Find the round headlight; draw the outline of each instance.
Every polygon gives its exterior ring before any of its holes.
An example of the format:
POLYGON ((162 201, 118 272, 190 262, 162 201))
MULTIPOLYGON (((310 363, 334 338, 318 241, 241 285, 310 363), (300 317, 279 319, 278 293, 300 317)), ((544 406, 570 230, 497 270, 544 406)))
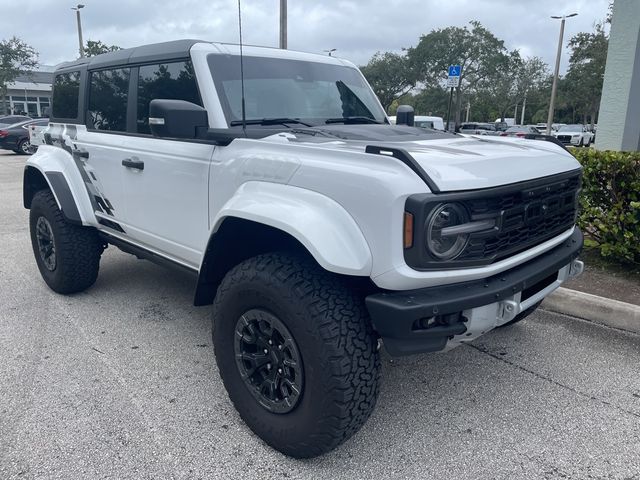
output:
POLYGON ((439 260, 451 260, 458 256, 464 249, 467 244, 469 235, 464 233, 455 233, 455 229, 452 230, 448 227, 453 227, 467 223, 469 219, 466 209, 462 205, 454 203, 448 203, 439 206, 433 210, 428 220, 426 227, 426 239, 427 247, 430 253, 439 260))

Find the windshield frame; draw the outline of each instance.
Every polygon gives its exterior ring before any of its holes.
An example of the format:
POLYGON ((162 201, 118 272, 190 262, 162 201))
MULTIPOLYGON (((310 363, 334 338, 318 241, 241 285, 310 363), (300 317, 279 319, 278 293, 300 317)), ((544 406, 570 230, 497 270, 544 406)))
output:
MULTIPOLYGON (((297 67, 306 72, 324 73, 328 76, 335 73, 335 81, 338 95, 340 95, 342 112, 341 118, 349 119, 349 117, 365 116, 369 117, 377 123, 388 123, 387 116, 378 99, 363 75, 356 67, 338 63, 254 55, 244 55, 243 60, 245 99, 251 98, 247 93, 247 83, 255 79, 262 80, 258 75, 260 62, 273 62, 274 68, 267 75, 283 71, 282 82, 301 80, 286 75, 286 69, 276 69, 275 65, 293 68, 297 67), (353 95, 347 100, 358 106, 348 116, 345 112, 346 102, 343 96, 353 95), (355 92, 351 86, 357 86, 361 91, 355 92), (362 115, 363 108, 368 115, 362 115), (364 92, 366 97, 361 97, 364 92)), ((215 53, 209 53, 206 58, 210 74, 214 84, 227 128, 231 129, 239 127, 238 123, 241 119, 237 106, 238 98, 237 94, 230 100, 237 104, 232 109, 223 81, 240 81, 240 59, 239 55, 215 53), (220 75, 219 71, 225 71, 225 76, 220 75), (238 68, 231 68, 230 64, 238 68), (223 66, 228 67, 223 70, 223 66)), ((335 114, 323 116, 304 116, 309 112, 300 111, 302 115, 292 114, 274 116, 274 118, 287 117, 314 126, 325 125, 326 120, 335 119, 335 114)), ((247 122, 263 119, 268 121, 272 117, 268 115, 252 115, 247 112, 246 117, 247 122)), ((302 80, 312 84, 317 82, 319 86, 322 79, 317 80, 312 75, 302 80)), ((298 128, 299 124, 292 123, 293 128, 298 128)), ((264 78, 281 78, 267 76, 264 78)), ((251 127, 262 127, 255 124, 251 127)), ((273 124, 268 125, 273 129, 273 124)))

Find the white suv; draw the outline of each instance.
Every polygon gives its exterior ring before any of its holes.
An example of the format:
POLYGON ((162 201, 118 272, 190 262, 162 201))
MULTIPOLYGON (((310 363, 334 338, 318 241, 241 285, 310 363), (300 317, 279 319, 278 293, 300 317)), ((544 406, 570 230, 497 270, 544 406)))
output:
POLYGON ((563 144, 582 147, 583 146, 589 147, 593 140, 594 135, 588 129, 585 125, 577 124, 572 124, 568 125, 561 125, 553 135, 563 144))
POLYGON ((44 145, 28 160, 24 174, 24 206, 30 210, 30 228, 35 260, 46 283, 56 292, 67 294, 88 289, 97 278, 101 253, 109 244, 142 258, 184 268, 197 275, 195 305, 213 304, 213 339, 219 371, 233 403, 249 427, 274 448, 294 457, 312 457, 335 447, 356 432, 372 413, 378 393, 381 343, 392 356, 447 350, 526 316, 549 293, 583 268, 578 258, 583 234, 575 226, 581 166, 565 149, 550 142, 493 137, 476 138, 388 123, 384 110, 356 66, 338 58, 247 46, 241 60, 238 46, 185 40, 123 50, 65 64, 55 72, 51 124, 44 133, 44 145))

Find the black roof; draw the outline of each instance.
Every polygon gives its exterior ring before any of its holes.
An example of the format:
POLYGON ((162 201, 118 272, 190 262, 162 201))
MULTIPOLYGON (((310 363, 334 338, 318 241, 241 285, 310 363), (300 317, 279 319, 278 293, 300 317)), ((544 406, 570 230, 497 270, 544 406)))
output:
POLYGON ((87 58, 81 58, 75 61, 64 63, 58 66, 57 71, 64 70, 68 70, 74 67, 83 67, 92 70, 117 65, 123 65, 135 63, 142 63, 162 60, 184 58, 189 56, 189 52, 192 46, 203 41, 192 39, 184 39, 129 48, 103 54, 87 58))

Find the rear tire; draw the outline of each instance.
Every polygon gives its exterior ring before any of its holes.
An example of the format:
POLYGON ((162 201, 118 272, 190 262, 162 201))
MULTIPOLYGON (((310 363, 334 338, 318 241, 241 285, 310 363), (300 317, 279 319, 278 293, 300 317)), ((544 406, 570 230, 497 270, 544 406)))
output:
POLYGON ((244 261, 227 274, 218 290, 213 308, 213 342, 219 371, 230 398, 245 423, 269 445, 287 455, 298 458, 315 457, 333 449, 357 432, 369 417, 376 403, 380 372, 380 361, 375 337, 363 299, 350 291, 341 279, 325 271, 311 260, 287 254, 266 254, 244 261), (277 355, 285 355, 281 363, 277 355))
POLYGON ((46 284, 57 293, 68 294, 82 291, 94 284, 98 274, 100 257, 104 249, 103 245, 95 229, 71 224, 67 222, 59 208, 53 195, 50 190, 41 190, 36 193, 33 198, 30 211, 30 231, 33 250, 37 265, 46 284))

